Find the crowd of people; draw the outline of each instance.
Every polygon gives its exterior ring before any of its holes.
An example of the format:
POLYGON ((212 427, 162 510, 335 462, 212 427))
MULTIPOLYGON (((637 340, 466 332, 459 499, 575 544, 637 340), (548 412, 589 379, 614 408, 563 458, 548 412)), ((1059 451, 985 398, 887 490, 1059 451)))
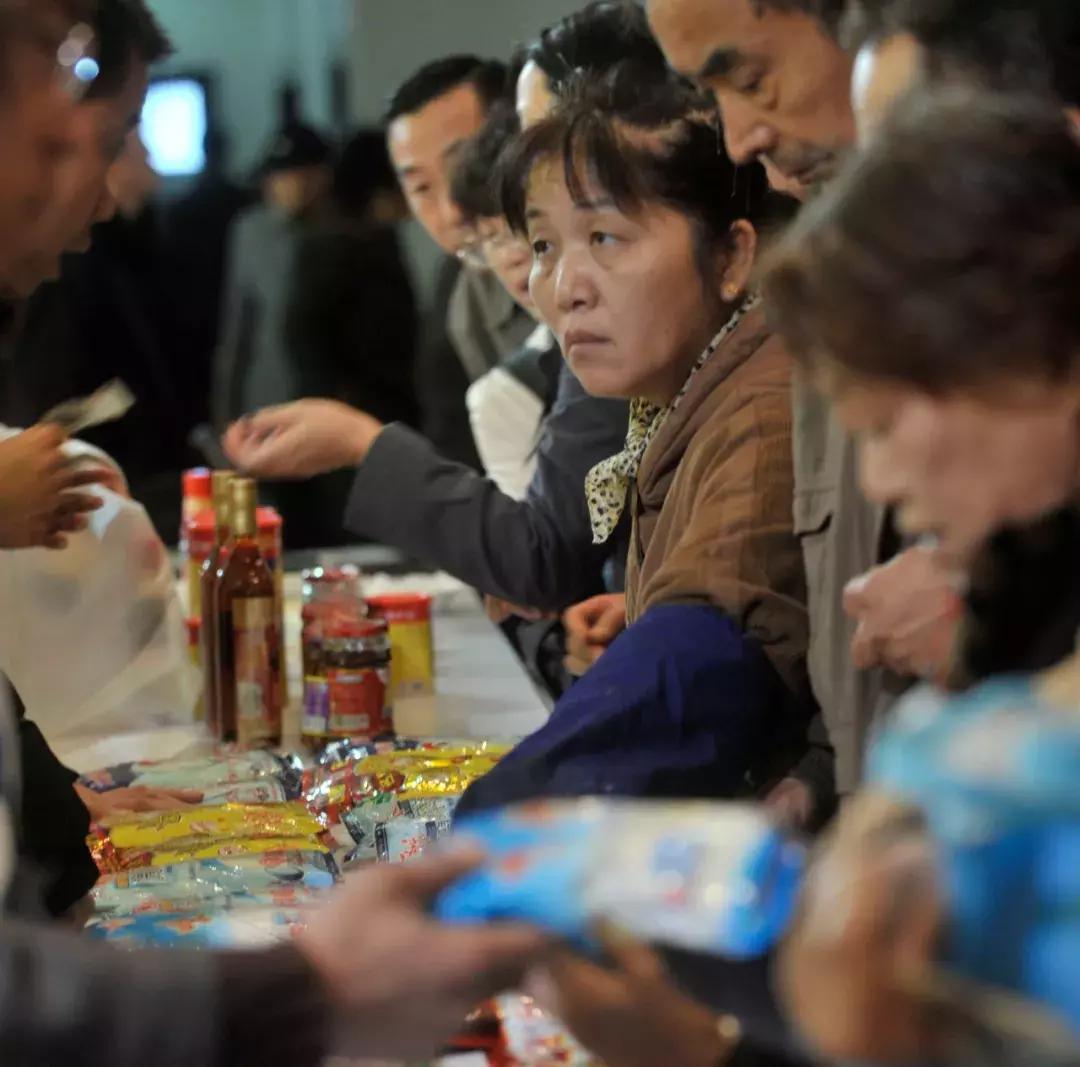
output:
MULTIPOLYGON (((896 1063, 1080 1063, 1075 932, 1059 914, 1028 943, 1026 876, 1076 902, 1068 849, 1035 878, 1032 852, 1009 852, 1012 878, 993 882, 971 855, 956 882, 945 858, 959 831, 951 786, 978 765, 1009 795, 1009 749, 977 715, 1025 708, 1024 729, 1073 730, 1080 701, 1080 389, 1080 8, 1065 0, 594 0, 500 60, 454 54, 409 74, 389 103, 383 132, 356 140, 342 173, 367 170, 384 146, 407 208, 443 252, 434 317, 416 348, 421 394, 409 391, 416 313, 387 297, 402 263, 387 223, 401 207, 388 183, 354 201, 361 178, 333 177, 326 142, 292 120, 264 168, 270 202, 238 226, 214 398, 224 451, 237 468, 278 483, 320 481, 354 535, 392 545, 474 586, 556 700, 549 721, 464 794, 459 816, 539 797, 703 798, 752 802, 817 843, 795 925, 774 955, 751 963, 664 958, 609 931, 602 963, 521 925, 442 927, 428 912, 436 893, 483 859, 467 850, 354 876, 291 946, 264 953, 118 956, 45 924, 37 912, 66 913, 87 886, 79 842, 93 812, 28 721, 0 735, 0 886, 13 885, 0 927, 0 1049, 7 1063, 316 1063, 330 1051, 374 1057, 428 1055, 481 997, 524 982, 610 1067, 896 1063), (372 363, 362 389, 324 353, 377 345, 398 338, 402 364, 372 363), (385 266, 358 291, 345 210, 368 242, 383 242, 385 266), (67 834, 45 841, 40 812, 63 797, 67 834), (260 309, 286 304, 288 322, 267 322, 260 309), (946 957, 968 977, 947 981, 946 957)), ((0 284, 20 330, 35 289, 58 273, 62 252, 87 252, 91 228, 141 198, 135 129, 150 67, 170 46, 141 0, 0 0, 0 284)), ((0 548, 71 550, 108 492, 130 492, 110 460, 41 425, 0 440, 0 548)), ((1044 753, 1016 789, 1026 812, 1063 767, 1044 753)), ((1054 815, 1065 842, 1075 839, 1076 803, 1054 815)), ((86 259, 85 280, 101 287, 110 266, 86 259)))

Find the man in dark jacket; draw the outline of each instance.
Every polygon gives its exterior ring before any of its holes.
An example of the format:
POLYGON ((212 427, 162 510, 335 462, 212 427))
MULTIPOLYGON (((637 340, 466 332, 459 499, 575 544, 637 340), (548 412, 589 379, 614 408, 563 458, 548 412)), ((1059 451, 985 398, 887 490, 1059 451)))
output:
MULTIPOLYGON (((151 1060, 162 1065, 258 1063, 286 1067, 316 1067, 334 1049, 370 1057, 414 1058, 430 1053, 477 1001, 520 981, 524 969, 546 948, 543 938, 522 928, 450 929, 432 922, 424 913, 434 894, 469 868, 474 859, 460 856, 375 872, 352 881, 291 945, 270 952, 232 954, 122 953, 3 915, 0 919, 0 1062, 13 1067, 35 1064, 135 1067, 151 1060)), ((17 73, 23 83, 14 95, 0 82, 0 129, 11 133, 12 107, 37 120, 65 71, 64 58, 86 38, 76 18, 91 18, 101 51, 124 71, 144 68, 138 48, 123 32, 131 20, 152 26, 141 0, 99 0, 100 6, 70 0, 0 0, 0 74, 17 73)), ((0 902, 6 901, 14 870, 15 830, 23 800, 18 743, 8 701, 0 695, 0 902)), ((71 100, 51 109, 41 130, 48 138, 7 139, 7 165, 18 168, 36 162, 13 154, 16 148, 33 153, 75 137, 71 100)), ((0 278, 34 245, 34 215, 0 211, 0 278)))

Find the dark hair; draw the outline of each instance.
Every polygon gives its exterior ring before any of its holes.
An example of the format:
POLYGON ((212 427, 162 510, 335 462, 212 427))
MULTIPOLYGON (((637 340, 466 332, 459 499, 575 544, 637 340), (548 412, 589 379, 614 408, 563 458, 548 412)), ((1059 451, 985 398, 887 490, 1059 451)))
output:
POLYGON ((651 31, 643 8, 632 0, 594 0, 582 10, 566 17, 545 30, 518 55, 519 68, 529 61, 535 62, 548 77, 553 92, 557 97, 580 75, 602 75, 618 64, 629 61, 658 72, 667 70, 666 60, 651 31))
POLYGON ((918 92, 897 107, 870 150, 854 158, 820 198, 807 206, 775 248, 765 267, 764 291, 775 325, 802 358, 829 357, 856 373, 911 383, 932 392, 961 388, 1000 375, 1040 376, 1054 381, 1068 376, 1080 357, 1080 148, 1060 108, 1038 99, 952 92, 930 96, 918 92))
POLYGON ((751 0, 753 8, 759 15, 767 9, 786 13, 793 12, 804 13, 818 20, 827 31, 835 38, 839 35, 839 31, 848 8, 848 0, 751 0))
POLYGON ((25 0, 13 4, 0 0, 0 95, 12 89, 8 67, 12 48, 20 44, 53 56, 62 44, 67 31, 77 22, 91 20, 95 9, 94 0, 25 0))
POLYGON ((334 177, 334 197, 341 211, 352 218, 362 219, 376 195, 384 191, 398 194, 399 187, 383 133, 375 128, 366 128, 357 132, 347 143, 342 151, 334 177))
POLYGON ((462 150, 456 161, 451 181, 450 196, 468 219, 492 218, 501 214, 497 177, 499 160, 509 144, 522 131, 515 108, 508 102, 500 102, 492 108, 482 129, 462 150))
POLYGON ((391 98, 384 116, 384 124, 389 124, 402 116, 418 112, 434 101, 462 86, 471 85, 476 91, 486 109, 508 93, 506 65, 498 61, 485 60, 469 55, 456 55, 434 61, 422 67, 400 86, 391 98))
POLYGON ((588 201, 588 184, 598 185, 624 212, 632 213, 648 202, 659 202, 689 217, 693 226, 699 271, 707 278, 716 250, 729 242, 731 224, 741 218, 759 222, 770 199, 764 171, 757 163, 738 167, 727 157, 720 128, 700 93, 673 75, 663 87, 655 82, 643 93, 637 65, 629 62, 615 68, 600 81, 585 79, 571 85, 551 116, 525 131, 507 150, 500 163, 499 187, 502 209, 513 231, 526 233, 527 187, 534 168, 544 160, 562 160, 568 189, 575 202, 588 201))
POLYGON ((138 61, 149 65, 168 57, 173 53, 172 44, 157 20, 147 7, 144 0, 96 0, 96 13, 91 22, 96 33, 100 74, 90 88, 88 99, 113 97, 121 92, 131 74, 133 64, 138 61))
POLYGON ((851 47, 900 32, 909 33, 925 47, 930 74, 961 70, 1000 90, 1050 92, 1068 104, 1080 103, 1080 4, 1075 0, 853 0, 844 27, 844 39, 851 47))

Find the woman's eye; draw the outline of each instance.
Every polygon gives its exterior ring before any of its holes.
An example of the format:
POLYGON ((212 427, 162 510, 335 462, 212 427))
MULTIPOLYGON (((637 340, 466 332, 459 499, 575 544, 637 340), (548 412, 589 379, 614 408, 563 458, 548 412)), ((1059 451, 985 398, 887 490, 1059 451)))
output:
POLYGON ((609 246, 615 244, 617 239, 612 234, 601 231, 597 231, 591 234, 590 240, 593 245, 604 246, 609 246))
POLYGON ((411 196, 418 198, 425 196, 431 191, 430 185, 425 184, 423 185, 414 186, 411 191, 411 196))
POLYGON ((539 238, 532 240, 531 245, 532 251, 535 258, 542 258, 551 248, 550 242, 544 239, 539 238))

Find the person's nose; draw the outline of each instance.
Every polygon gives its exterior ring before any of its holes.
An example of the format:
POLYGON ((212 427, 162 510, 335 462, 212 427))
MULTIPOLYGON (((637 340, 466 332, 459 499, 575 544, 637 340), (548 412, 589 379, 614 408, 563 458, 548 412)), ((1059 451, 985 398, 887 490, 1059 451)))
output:
POLYGON ((888 442, 880 439, 864 438, 860 444, 860 478, 863 490, 869 499, 884 505, 889 505, 901 502, 905 495, 904 479, 899 465, 888 442))
POLYGON ((567 250, 562 256, 556 268, 556 303, 559 311, 563 313, 588 309, 596 305, 597 289, 590 272, 586 255, 582 252, 567 250))
POLYGON ((777 142, 776 132, 758 110, 736 96, 732 95, 719 99, 719 107, 723 128, 725 145, 728 155, 735 164, 745 165, 774 149, 777 142))
POLYGON ((437 210, 438 225, 444 233, 455 236, 459 239, 463 239, 468 229, 468 221, 461 209, 450 195, 448 188, 440 193, 437 210))
POLYGON ((103 189, 96 206, 92 222, 96 224, 112 220, 116 215, 118 208, 118 201, 107 184, 103 189))

